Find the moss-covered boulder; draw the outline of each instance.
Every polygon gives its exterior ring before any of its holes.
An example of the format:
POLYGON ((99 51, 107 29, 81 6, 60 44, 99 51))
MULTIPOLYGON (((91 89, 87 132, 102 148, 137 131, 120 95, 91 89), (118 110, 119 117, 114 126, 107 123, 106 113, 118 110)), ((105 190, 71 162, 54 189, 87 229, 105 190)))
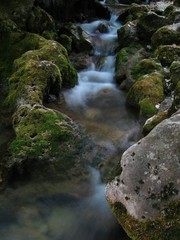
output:
POLYGON ((140 5, 135 3, 133 3, 123 11, 118 18, 119 21, 123 23, 127 23, 126 22, 135 20, 141 17, 144 13, 148 12, 148 7, 144 5, 140 5))
POLYGON ((178 23, 180 19, 180 10, 173 5, 169 5, 165 10, 164 12, 164 16, 166 16, 169 20, 171 23, 178 23))
POLYGON ((1 1, 0 16, 4 19, 10 19, 15 22, 18 26, 20 28, 24 30, 26 29, 27 19, 28 21, 29 14, 33 8, 34 4, 34 0, 11 0, 7 1, 3 0, 1 1))
POLYGON ((171 80, 175 87, 176 85, 180 80, 180 61, 175 61, 173 62, 172 63, 170 67, 171 79, 171 80))
POLYGON ((65 47, 69 54, 71 52, 72 48, 72 38, 68 36, 65 34, 61 34, 59 37, 58 42, 59 42, 65 47))
POLYGON ((162 71, 162 67, 160 63, 153 59, 149 58, 148 59, 144 59, 139 62, 136 66, 132 68, 131 72, 132 76, 135 80, 137 80, 142 76, 146 74, 149 74, 155 71, 162 71))
POLYGON ((179 174, 180 168, 179 163, 180 147, 179 145, 180 115, 179 113, 163 121, 154 128, 149 134, 127 150, 123 155, 117 169, 121 169, 121 173, 116 173, 116 175, 106 186, 106 197, 111 207, 119 222, 123 227, 131 239, 135 240, 139 239, 144 240, 152 240, 156 239, 161 240, 170 240, 168 239, 178 240, 180 232, 179 220, 180 208, 180 191, 179 174))
POLYGON ((41 34, 45 31, 55 31, 55 23, 53 19, 49 14, 39 7, 33 7, 32 11, 31 11, 29 16, 27 20, 27 31, 35 33, 41 34))
MULTIPOLYGON (((14 33, 11 38, 12 38, 12 42, 11 51, 4 56, 7 62, 10 58, 8 65, 13 63, 11 62, 24 52, 20 59, 16 60, 14 67, 15 72, 12 76, 10 80, 10 89, 12 88, 12 92, 10 91, 9 96, 14 95, 17 88, 20 88, 29 81, 29 85, 36 81, 39 77, 42 82, 44 78, 45 85, 51 78, 52 81, 59 82, 59 85, 55 84, 58 90, 52 90, 55 91, 57 95, 60 90, 61 81, 64 87, 70 87, 74 86, 77 82, 77 72, 70 63, 68 58, 66 49, 58 43, 54 41, 49 41, 40 36, 35 34, 25 33, 14 33), (61 75, 62 80, 60 81, 60 77, 55 76, 54 77, 52 73, 56 68, 58 73, 59 70, 59 75, 61 75), (21 84, 19 84, 19 79, 21 79, 21 84), (28 74, 29 78, 26 78, 28 74), (53 71, 50 70, 53 69, 53 71)), ((3 52, 6 54, 6 51, 3 52)))
POLYGON ((163 77, 164 76, 159 73, 153 73, 142 76, 137 82, 134 83, 134 84, 130 89, 127 96, 127 103, 131 105, 132 106, 140 108, 140 112, 142 116, 149 117, 155 114, 157 110, 155 106, 163 100, 163 77))
POLYGON ((159 15, 153 12, 148 12, 141 16, 138 20, 137 26, 137 30, 139 35, 139 38, 148 42, 149 42, 153 34, 161 27, 169 24, 170 23, 168 19, 166 17, 162 16, 159 15))
POLYGON ((176 111, 180 109, 180 81, 178 81, 178 83, 176 85, 174 95, 174 100, 173 105, 174 111, 176 111))
POLYGON ((161 45, 166 45, 177 44, 177 46, 180 42, 180 23, 175 24, 162 27, 155 32, 152 37, 151 40, 153 47, 156 48, 161 45))
POLYGON ((157 125, 165 119, 168 118, 168 114, 167 111, 163 111, 165 112, 159 112, 155 115, 148 119, 147 120, 144 125, 143 128, 143 134, 146 135, 157 125))
POLYGON ((137 64, 137 63, 143 59, 148 56, 146 50, 139 45, 135 45, 137 46, 131 46, 123 48, 117 53, 116 62, 116 73, 115 78, 117 83, 120 84, 121 88, 128 89, 132 86, 135 81, 136 80, 132 77, 132 73, 131 71, 137 64))
POLYGON ((179 61, 180 59, 180 46, 174 44, 172 45, 168 45, 160 46, 155 52, 155 54, 163 66, 170 66, 173 61, 179 61))
MULTIPOLYGON (((66 35, 72 39, 72 51, 74 51, 78 53, 81 52, 88 52, 92 50, 92 45, 89 39, 89 38, 88 34, 84 31, 83 30, 80 26, 73 24, 70 23, 66 24, 62 24, 64 25, 59 27, 60 41, 62 41, 61 36, 64 35, 62 36, 66 35)), ((64 43, 64 40, 63 41, 64 43)))
POLYGON ((130 21, 128 22, 124 25, 117 31, 118 35, 118 42, 121 48, 122 47, 126 47, 132 44, 134 44, 139 41, 139 39, 137 33, 137 21, 130 21))

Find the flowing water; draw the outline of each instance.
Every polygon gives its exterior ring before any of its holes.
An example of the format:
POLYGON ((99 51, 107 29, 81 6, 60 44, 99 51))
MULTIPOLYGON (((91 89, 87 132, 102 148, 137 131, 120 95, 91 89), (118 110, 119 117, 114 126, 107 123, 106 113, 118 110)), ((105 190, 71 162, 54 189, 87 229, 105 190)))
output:
MULTIPOLYGON (((104 185, 101 181, 100 173, 97 165, 96 168, 89 167, 89 171, 91 178, 90 182, 84 188, 79 190, 75 184, 68 187, 70 194, 63 190, 67 188, 60 183, 51 184, 47 182, 39 183, 26 183, 19 185, 14 185, 14 188, 9 188, 4 191, 0 198, 0 239, 3 240, 119 240, 125 240, 129 239, 117 223, 109 208, 104 196, 104 185), (81 194, 77 194, 80 190, 81 194)), ((87 133, 93 140, 97 146, 101 147, 105 152, 107 159, 102 159, 107 165, 111 159, 119 160, 119 152, 123 151, 138 139, 139 125, 135 115, 130 110, 126 108, 125 101, 125 94, 116 88, 114 81, 115 61, 115 50, 117 46, 117 36, 116 31, 120 27, 120 23, 116 22, 116 16, 112 14, 111 21, 101 20, 82 24, 81 26, 88 34, 94 46, 94 51, 92 55, 92 61, 90 65, 86 70, 79 72, 79 84, 74 88, 64 92, 65 105, 61 106, 62 110, 85 127, 87 133), (98 29, 101 24, 105 24, 107 28, 107 32, 101 34, 98 29)))

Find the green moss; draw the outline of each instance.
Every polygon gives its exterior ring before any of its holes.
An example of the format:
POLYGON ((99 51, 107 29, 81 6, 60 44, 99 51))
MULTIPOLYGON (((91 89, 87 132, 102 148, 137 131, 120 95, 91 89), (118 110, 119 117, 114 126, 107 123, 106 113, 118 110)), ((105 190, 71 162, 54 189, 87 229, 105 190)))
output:
POLYGON ((140 61, 136 66, 132 68, 131 72, 132 76, 135 80, 138 80, 138 78, 146 74, 149 74, 157 70, 158 71, 162 70, 161 69, 161 64, 152 59, 144 59, 140 61))
POLYGON ((180 76, 179 78, 180 74, 180 61, 174 61, 171 65, 170 67, 171 79, 174 85, 175 87, 176 85, 180 80, 180 76))
POLYGON ((179 239, 180 231, 179 219, 180 211, 180 201, 176 200, 178 201, 173 201, 164 206, 160 213, 156 218, 156 219, 152 221, 148 220, 138 221, 128 214, 125 208, 122 204, 118 203, 111 205, 111 207, 117 218, 119 222, 131 239, 136 240, 140 240, 138 239, 145 240, 167 240, 171 239, 173 240, 177 240, 179 239))
POLYGON ((72 44, 72 38, 64 34, 61 34, 59 37, 59 41, 67 50, 69 54, 71 52, 72 44))
POLYGON ((71 128, 64 122, 63 124, 64 117, 60 114, 54 112, 50 110, 41 108, 35 108, 30 111, 28 107, 20 107, 13 117, 14 127, 16 132, 16 136, 15 140, 11 143, 10 148, 11 152, 15 158, 23 158, 30 159, 37 158, 43 155, 44 156, 48 151, 48 157, 52 156, 56 156, 58 147, 58 144, 67 140, 71 135, 71 128))
POLYGON ((57 41, 58 40, 58 36, 56 32, 52 31, 43 31, 43 33, 41 35, 48 40, 53 40, 57 41))
POLYGON ((140 115, 148 118, 149 117, 153 116, 157 111, 156 106, 155 108, 154 104, 152 104, 148 98, 145 98, 139 101, 140 109, 140 115))
POLYGON ((134 84, 130 89, 127 96, 127 103, 133 106, 141 108, 141 112, 143 115, 143 113, 147 114, 151 112, 155 111, 155 105, 162 101, 163 99, 163 85, 162 80, 163 82, 163 77, 161 74, 157 73, 152 73, 148 75, 145 75, 142 77, 136 82, 134 84))
POLYGON ((178 110, 180 107, 180 81, 178 81, 178 83, 176 85, 174 95, 174 100, 173 104, 175 108, 175 110, 178 110))
POLYGON ((155 52, 155 54, 163 66, 170 66, 173 61, 177 61, 179 60, 180 52, 180 46, 172 45, 163 45, 165 46, 160 46, 155 52))
POLYGON ((120 50, 117 55, 116 60, 116 69, 121 65, 126 62, 127 62, 128 58, 127 48, 124 48, 120 50))
POLYGON ((148 119, 147 124, 146 122, 143 128, 143 134, 145 135, 149 133, 152 129, 162 121, 168 117, 168 113, 166 112, 158 112, 152 119, 148 119))
POLYGON ((17 103, 23 101, 27 104, 33 105, 36 104, 42 104, 43 100, 47 100, 49 93, 54 94, 58 97, 60 91, 62 79, 61 74, 59 69, 56 65, 51 62, 47 61, 40 61, 34 60, 24 61, 23 62, 22 58, 16 60, 14 66, 18 69, 14 73, 10 78, 9 83, 9 93, 6 102, 12 107, 14 107, 20 103, 17 103))
POLYGON ((166 26, 162 27, 155 32, 152 37, 151 40, 153 47, 156 48, 161 45, 165 45, 178 44, 180 41, 180 31, 179 33, 178 28, 176 29, 175 30, 173 26, 166 26))
POLYGON ((33 7, 33 8, 28 17, 27 22, 27 31, 29 31, 35 33, 41 34, 45 31, 55 31, 55 23, 52 17, 45 11, 39 7, 33 7))

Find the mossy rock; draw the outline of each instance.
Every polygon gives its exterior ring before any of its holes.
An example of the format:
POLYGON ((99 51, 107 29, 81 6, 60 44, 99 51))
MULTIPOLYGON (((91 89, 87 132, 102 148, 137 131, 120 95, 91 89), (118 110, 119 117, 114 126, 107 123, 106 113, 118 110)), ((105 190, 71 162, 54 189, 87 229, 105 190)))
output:
POLYGON ((69 54, 71 52, 72 46, 72 38, 64 34, 61 34, 59 37, 58 41, 65 47, 69 54))
POLYGON ((174 86, 176 86, 176 85, 180 80, 180 61, 176 61, 172 62, 172 63, 170 67, 171 79, 171 80, 174 86))
POLYGON ((158 73, 150 73, 152 74, 142 76, 138 81, 134 83, 134 84, 130 89, 127 96, 127 103, 135 107, 137 107, 141 109, 141 114, 145 114, 145 117, 152 115, 156 112, 155 107, 156 104, 160 103, 163 99, 163 75, 162 75, 158 73))
POLYGON ((163 45, 165 46, 160 46, 155 52, 155 54, 163 66, 170 66, 173 61, 179 61, 180 57, 180 46, 174 45, 163 45))
POLYGON ((128 47, 128 46, 133 44, 134 46, 136 42, 139 42, 139 39, 137 33, 137 21, 130 21, 128 22, 124 25, 117 31, 118 35, 118 40, 120 47, 128 47))
POLYGON ((132 76, 131 71, 137 64, 140 61, 146 57, 147 57, 147 53, 143 47, 142 46, 137 44, 138 45, 131 45, 128 47, 122 48, 117 54, 115 68, 116 68, 116 72, 115 79, 116 77, 116 82, 121 85, 122 88, 128 89, 132 86, 135 81, 132 76))
POLYGON ((154 104, 150 102, 152 101, 149 100, 149 98, 145 98, 139 101, 140 111, 140 116, 146 117, 147 118, 153 116, 157 111, 157 110, 154 104))
POLYGON ((48 40, 53 40, 58 41, 58 34, 54 31, 42 31, 44 32, 40 35, 42 36, 48 40))
POLYGON ((52 17, 45 11, 39 7, 33 7, 33 10, 31 11, 27 21, 27 31, 40 34, 40 35, 45 31, 55 31, 55 23, 52 17))
POLYGON ((159 16, 158 14, 152 12, 148 12, 143 15, 138 19, 137 28, 138 34, 140 39, 144 40, 148 42, 149 42, 152 36, 159 28, 170 24, 170 22, 167 18, 163 16, 159 16))
POLYGON ((12 108, 22 103, 21 101, 32 106, 35 104, 41 104, 48 99, 49 94, 53 94, 58 98, 61 87, 62 81, 61 73, 58 67, 50 61, 45 60, 39 61, 36 59, 29 59, 28 61, 22 60, 23 56, 22 58, 15 60, 14 67, 15 71, 10 78, 9 83, 9 94, 6 101, 12 108))
POLYGON ((64 122, 65 118, 60 114, 48 109, 40 107, 35 107, 31 109, 25 106, 20 106, 16 112, 13 116, 13 123, 16 134, 15 140, 11 143, 10 148, 14 158, 23 159, 36 158, 44 156, 47 151, 48 153, 48 157, 56 155, 57 153, 56 149, 61 142, 67 140, 70 136, 71 129, 65 121, 64 122))
POLYGON ((16 23, 18 27, 24 30, 26 29, 27 20, 32 9, 34 4, 34 0, 11 0, 7 1, 3 0, 1 1, 0 16, 5 19, 10 19, 16 23))
POLYGON ((178 201, 173 201, 168 204, 162 209, 161 213, 157 216, 155 220, 146 220, 138 221, 130 215, 127 212, 125 208, 122 204, 118 203, 112 204, 110 205, 119 222, 124 229, 128 235, 132 240, 139 240, 137 239, 146 240, 167 240, 171 239, 173 240, 177 240, 179 239, 180 231, 179 223, 180 205, 180 201, 176 200, 178 201))
POLYGON ((180 35, 179 24, 175 24, 171 25, 162 27, 155 32, 152 37, 151 40, 153 47, 156 48, 161 45, 165 45, 178 44, 180 43, 180 35))
POLYGON ((178 81, 178 83, 176 85, 174 95, 174 99, 173 106, 175 110, 176 111, 180 109, 180 81, 178 81))
POLYGON ((165 15, 169 20, 171 23, 178 23, 179 21, 180 16, 180 12, 174 5, 170 5, 165 9, 164 13, 164 17, 165 15))
POLYGON ((162 69, 162 68, 161 64, 153 59, 144 59, 140 61, 136 66, 132 68, 131 72, 132 76, 135 80, 137 80, 142 76, 146 74, 149 74, 155 71, 161 71, 162 69))
POLYGON ((162 112, 159 112, 155 115, 147 120, 144 125, 143 128, 143 134, 146 135, 157 125, 165 119, 168 118, 168 112, 166 111, 162 112))
POLYGON ((0 67, 0 74, 1 78, 5 78, 9 76, 10 75, 12 71, 12 67, 14 60, 18 58, 24 53, 27 51, 32 50, 38 49, 39 47, 40 42, 45 42, 43 37, 39 36, 40 35, 24 32, 25 33, 15 32, 10 32, 8 36, 2 39, 0 39, 0 67))
POLYGON ((84 31, 83 30, 81 27, 71 23, 66 23, 68 24, 63 24, 63 26, 59 27, 59 37, 62 35, 66 35, 72 39, 72 51, 76 52, 77 53, 83 53, 81 52, 89 53, 92 49, 93 47, 89 39, 89 35, 84 31))

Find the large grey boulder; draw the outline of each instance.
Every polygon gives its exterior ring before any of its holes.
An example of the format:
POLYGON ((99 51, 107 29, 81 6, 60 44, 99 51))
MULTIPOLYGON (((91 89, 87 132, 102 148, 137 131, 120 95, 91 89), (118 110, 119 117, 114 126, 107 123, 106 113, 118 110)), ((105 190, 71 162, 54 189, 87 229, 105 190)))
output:
POLYGON ((155 127, 149 134, 127 150, 122 157, 121 162, 117 168, 121 168, 121 174, 117 176, 110 182, 106 185, 106 197, 109 203, 122 225, 133 239, 150 240, 159 239, 163 240, 170 239, 178 240, 179 238, 180 228, 178 224, 178 216, 180 208, 179 204, 180 194, 180 111, 170 118, 165 120, 155 127))

